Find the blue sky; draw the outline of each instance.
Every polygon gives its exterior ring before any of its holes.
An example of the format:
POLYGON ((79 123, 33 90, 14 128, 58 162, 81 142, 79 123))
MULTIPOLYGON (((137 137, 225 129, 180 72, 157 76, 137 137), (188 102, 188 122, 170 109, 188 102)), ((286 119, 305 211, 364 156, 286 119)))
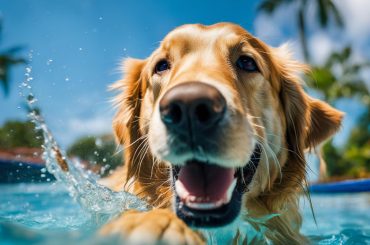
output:
MULTIPOLYGON (((271 45, 277 46, 287 41, 291 42, 297 58, 301 58, 297 38, 297 34, 292 17, 294 6, 280 10, 273 16, 257 15, 256 10, 259 1, 172 1, 168 0, 158 1, 110 1, 38 0, 10 0, 0 2, 0 10, 3 20, 3 34, 0 51, 17 44, 25 47, 23 54, 26 56, 29 50, 33 50, 32 70, 32 87, 47 122, 59 142, 65 147, 80 135, 92 135, 111 132, 111 122, 114 112, 109 101, 114 94, 107 91, 107 86, 120 77, 117 67, 121 59, 127 57, 145 58, 157 47, 160 40, 171 30, 177 26, 187 23, 197 23, 210 24, 222 21, 236 22, 271 45)), ((365 56, 370 50, 370 20, 367 14, 359 15, 358 11, 368 10, 360 0, 344 0, 339 2, 341 9, 346 9, 345 19, 350 21, 344 34, 338 38, 338 31, 334 29, 324 32, 310 32, 309 44, 315 60, 319 63, 333 49, 340 47, 349 41, 354 42, 357 59, 370 58, 365 56), (361 31, 361 24, 367 30, 361 31)), ((6 98, 0 92, 0 124, 9 119, 25 119, 24 110, 16 108, 21 104, 22 100, 18 93, 18 86, 24 78, 24 65, 12 70, 11 95, 6 98)), ((351 117, 346 120, 344 133, 339 137, 343 140, 351 125, 361 110, 357 103, 345 101, 338 105, 343 109, 351 112, 351 117)))

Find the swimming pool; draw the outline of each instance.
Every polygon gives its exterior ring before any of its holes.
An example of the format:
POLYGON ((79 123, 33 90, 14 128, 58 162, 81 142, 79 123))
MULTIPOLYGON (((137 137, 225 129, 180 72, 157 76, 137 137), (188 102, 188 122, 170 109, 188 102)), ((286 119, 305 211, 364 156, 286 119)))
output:
MULTIPOLYGON (((57 183, 47 183, 43 184, 22 184, 0 185, 0 244, 107 244, 107 240, 96 237, 94 233, 99 226, 101 222, 93 218, 76 203, 62 185, 57 183)), ((317 226, 313 219, 307 200, 302 199, 302 211, 304 215, 303 233, 309 236, 314 244, 370 244, 370 193, 360 193, 358 194, 312 195, 312 200, 317 221, 317 226)), ((114 245, 115 241, 113 237, 109 242, 114 245)))

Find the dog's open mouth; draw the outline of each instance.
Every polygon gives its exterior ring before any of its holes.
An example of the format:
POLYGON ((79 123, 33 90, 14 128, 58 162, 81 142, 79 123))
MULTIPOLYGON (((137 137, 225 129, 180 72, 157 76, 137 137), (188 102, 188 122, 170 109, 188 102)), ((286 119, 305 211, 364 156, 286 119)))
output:
POLYGON ((259 146, 257 145, 248 163, 243 169, 227 168, 221 167, 210 163, 200 162, 195 160, 187 162, 183 167, 173 167, 173 172, 176 200, 176 214, 189 225, 197 227, 213 227, 222 226, 230 223, 240 214, 242 194, 248 190, 247 188, 252 180, 259 162, 261 150, 259 146))

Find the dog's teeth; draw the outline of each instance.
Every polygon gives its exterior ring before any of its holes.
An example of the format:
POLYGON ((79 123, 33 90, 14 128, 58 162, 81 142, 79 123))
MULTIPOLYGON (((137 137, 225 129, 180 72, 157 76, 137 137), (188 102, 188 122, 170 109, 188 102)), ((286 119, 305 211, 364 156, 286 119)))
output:
POLYGON ((189 192, 186 189, 181 181, 177 180, 175 183, 175 189, 180 198, 183 199, 187 198, 189 196, 189 192))
POLYGON ((185 201, 186 206, 190 207, 190 208, 203 210, 214 209, 219 207, 223 205, 223 201, 222 200, 215 202, 212 203, 192 202, 188 200, 185 201))
POLYGON ((230 201, 232 197, 233 192, 237 183, 237 179, 235 177, 233 181, 231 184, 228 189, 226 194, 226 198, 224 199, 224 203, 226 203, 230 202, 230 201))

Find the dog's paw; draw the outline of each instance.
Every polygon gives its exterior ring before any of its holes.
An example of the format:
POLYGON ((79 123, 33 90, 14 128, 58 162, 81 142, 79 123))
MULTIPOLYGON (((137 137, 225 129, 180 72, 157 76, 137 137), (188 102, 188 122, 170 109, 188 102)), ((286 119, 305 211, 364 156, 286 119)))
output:
POLYGON ((146 212, 140 212, 132 210, 126 212, 116 219, 105 225, 100 231, 100 235, 120 235, 124 244, 205 244, 205 240, 201 235, 190 228, 172 212, 170 210, 162 209, 156 209, 146 212))

